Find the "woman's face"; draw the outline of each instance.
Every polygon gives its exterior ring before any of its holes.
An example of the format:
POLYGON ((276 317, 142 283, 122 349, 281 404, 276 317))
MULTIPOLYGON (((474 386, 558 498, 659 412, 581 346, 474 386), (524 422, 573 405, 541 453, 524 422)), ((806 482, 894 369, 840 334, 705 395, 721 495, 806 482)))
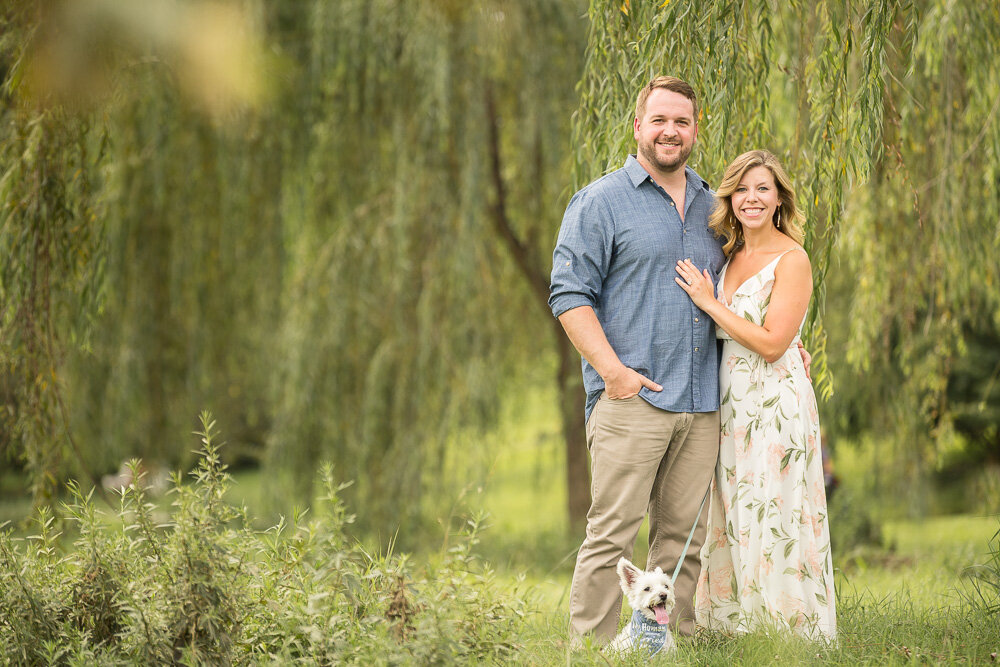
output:
POLYGON ((764 166, 757 166, 746 172, 730 198, 734 214, 746 230, 755 230, 773 224, 774 215, 780 203, 778 191, 772 171, 764 166))

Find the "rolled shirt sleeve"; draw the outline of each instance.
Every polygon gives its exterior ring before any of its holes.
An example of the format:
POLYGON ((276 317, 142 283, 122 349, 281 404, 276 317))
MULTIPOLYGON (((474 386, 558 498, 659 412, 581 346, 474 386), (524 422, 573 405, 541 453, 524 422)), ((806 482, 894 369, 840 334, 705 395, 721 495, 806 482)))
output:
POLYGON ((553 256, 549 304, 554 316, 558 317, 567 311, 580 306, 596 307, 603 289, 604 277, 608 272, 613 250, 614 224, 609 205, 594 193, 584 190, 574 195, 566 209, 553 256))

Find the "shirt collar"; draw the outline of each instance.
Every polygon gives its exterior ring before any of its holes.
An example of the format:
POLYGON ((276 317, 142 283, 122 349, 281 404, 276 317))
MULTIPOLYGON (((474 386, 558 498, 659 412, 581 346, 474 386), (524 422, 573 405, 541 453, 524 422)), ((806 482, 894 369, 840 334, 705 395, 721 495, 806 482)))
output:
POLYGON ((636 188, 644 181, 651 178, 649 174, 643 166, 638 161, 634 154, 630 154, 627 158, 624 168, 634 188, 636 188))
MULTIPOLYGON (((644 181, 652 178, 646 170, 638 161, 634 154, 630 154, 627 159, 624 168, 634 188, 637 188, 644 181)), ((695 190, 702 189, 709 193, 710 189, 709 184, 696 173, 691 167, 686 165, 685 170, 688 190, 695 189, 695 190)))

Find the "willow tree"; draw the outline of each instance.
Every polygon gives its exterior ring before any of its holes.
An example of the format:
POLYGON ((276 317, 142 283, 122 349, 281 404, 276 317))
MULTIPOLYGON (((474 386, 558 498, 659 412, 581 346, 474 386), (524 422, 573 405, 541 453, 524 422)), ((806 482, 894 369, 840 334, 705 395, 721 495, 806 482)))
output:
MULTIPOLYGON (((942 377, 961 360, 964 340, 996 333, 996 266, 989 263, 996 209, 996 8, 976 14, 971 2, 734 2, 591 2, 588 28, 578 1, 430 0, 138 3, 97 0, 44 4, 88 13, 46 43, 42 5, 22 0, 5 6, 0 51, 3 73, 0 353, 5 366, 0 394, 18 426, 0 444, 25 456, 43 497, 68 465, 106 469, 134 453, 182 466, 195 414, 212 407, 234 446, 262 458, 307 501, 318 460, 333 460, 341 477, 355 480, 353 503, 368 526, 384 528, 421 516, 432 493, 463 476, 445 463, 457 453, 478 449, 478 434, 495 422, 499 401, 537 366, 554 375, 559 390, 571 523, 581 521, 589 501, 578 358, 545 306, 550 252, 570 190, 620 164, 630 147, 633 94, 655 73, 674 73, 694 83, 704 103, 695 167, 712 183, 735 153, 762 145, 782 155, 802 195, 810 222, 808 240, 818 284, 855 297, 856 310, 839 330, 852 331, 852 351, 829 354, 879 378, 868 385, 896 400, 893 377, 904 383, 901 414, 929 414, 932 426, 948 430, 942 377), (95 81, 108 92, 88 108, 76 110, 29 93, 33 78, 23 75, 34 43, 98 45, 95 81), (959 173, 976 216, 958 235, 949 223, 963 202, 944 173, 959 173), (887 299, 887 278, 913 274, 913 264, 934 268, 901 298, 887 299), (906 332, 917 322, 943 342, 932 348, 906 332), (960 276, 957 259, 969 260, 981 280, 960 276), (262 45, 241 52, 240 36, 257 35, 262 45), (940 127, 940 144, 922 141, 940 127)), ((818 297, 807 330, 825 396, 832 390, 818 297)), ((853 384, 842 384, 852 418, 873 422, 853 384)))
POLYGON ((98 297, 95 288, 99 275, 100 205, 95 194, 94 168, 101 158, 101 147, 88 127, 60 108, 35 107, 20 102, 17 87, 30 85, 42 73, 27 71, 25 52, 38 36, 31 28, 46 11, 29 3, 11 3, 0 14, 0 70, 4 75, 0 98, 0 120, 4 124, 0 146, 0 201, 4 202, 0 213, 0 292, 0 397, 5 405, 0 416, 0 454, 23 457, 30 475, 32 495, 39 500, 51 500, 60 482, 56 473, 68 454, 78 461, 86 456, 69 434, 67 401, 61 391, 67 346, 72 339, 86 339, 87 323, 98 297))
MULTIPOLYGON (((998 7, 971 2, 909 2, 884 0, 871 2, 750 3, 746 2, 591 3, 592 28, 574 133, 576 186, 618 165, 633 142, 629 130, 634 92, 655 73, 672 73, 690 81, 701 94, 700 141, 692 161, 704 178, 717 183, 725 162, 746 149, 765 146, 780 156, 794 179, 808 220, 807 241, 818 289, 808 317, 807 342, 816 355, 819 392, 828 400, 833 392, 832 363, 846 381, 830 407, 830 422, 890 436, 907 483, 932 459, 952 422, 946 391, 969 340, 997 332, 997 133, 998 7), (838 310, 830 316, 837 335, 830 338, 821 318, 827 286, 838 310)), ((987 372, 962 406, 963 413, 982 411, 996 374, 987 372)))
MULTIPOLYGON (((0 243, 9 259, 3 266, 4 315, 0 358, 12 369, 4 398, 17 426, 6 453, 23 457, 35 483, 55 487, 61 478, 113 471, 126 456, 143 456, 150 464, 177 466, 189 459, 185 443, 199 408, 214 407, 238 440, 263 443, 271 378, 253 361, 269 346, 269 329, 257 323, 277 319, 277 289, 256 289, 257 284, 281 283, 280 241, 275 210, 282 183, 275 175, 282 151, 260 125, 268 119, 252 109, 258 93, 253 38, 252 11, 211 4, 149 3, 143 6, 95 0, 81 3, 15 3, 5 15, 3 127, 3 213, 0 243)), ((36 488, 36 502, 49 499, 36 488)))
MULTIPOLYGON (((630 131, 635 92, 657 73, 670 73, 689 81, 700 95, 699 145, 690 162, 708 182, 718 182, 726 163, 744 150, 763 146, 778 154, 794 178, 808 221, 806 244, 811 251, 818 286, 827 270, 833 239, 844 210, 846 189, 854 181, 865 178, 880 145, 877 134, 882 122, 881 90, 884 73, 879 66, 887 46, 878 37, 892 18, 894 2, 848 3, 837 2, 791 3, 778 7, 726 0, 693 7, 688 3, 625 3, 617 7, 595 2, 591 8, 592 30, 587 68, 581 83, 582 101, 573 133, 577 147, 574 180, 579 185, 620 164, 633 143, 630 131), (865 76, 857 82, 852 73, 863 68, 865 76), (862 54, 854 53, 855 42, 866 46, 862 54)), ((833 380, 826 370, 825 337, 818 315, 823 301, 821 297, 813 300, 807 333, 814 354, 822 396, 830 396, 833 380)))
POLYGON ((840 373, 852 386, 831 405, 838 432, 848 436, 868 429, 892 446, 880 453, 878 482, 893 496, 907 498, 916 512, 925 508, 927 497, 915 483, 957 454, 980 470, 983 462, 1000 463, 1000 437, 996 428, 1000 367, 996 351, 1000 338, 1000 150, 1000 7, 994 3, 923 1, 901 8, 882 38, 890 47, 881 65, 887 75, 882 86, 885 110, 879 133, 884 147, 865 186, 854 189, 836 251, 843 261, 838 303, 850 314, 839 323, 846 346, 840 373))
MULTIPOLYGON (((83 55, 108 53, 93 65, 108 89, 90 108, 67 113, 66 138, 78 131, 101 152, 83 171, 100 206, 93 252, 100 273, 87 284, 99 297, 82 309, 94 323, 84 347, 64 335, 59 383, 67 398, 69 433, 84 444, 84 462, 102 473, 130 454, 183 466, 186 434, 198 409, 211 407, 237 447, 266 452, 272 470, 290 472, 299 499, 306 502, 318 460, 333 460, 343 478, 356 480, 357 503, 370 526, 400 523, 419 514, 427 490, 439 490, 446 452, 476 446, 474 433, 493 423, 512 371, 536 366, 550 318, 543 312, 552 219, 557 218, 566 182, 565 128, 585 32, 577 2, 321 2, 151 3, 143 10, 111 0, 53 4, 59 36, 83 55), (218 90, 244 81, 245 64, 219 73, 236 60, 231 45, 243 34, 259 34, 268 46, 271 98, 232 108, 218 90)), ((8 43, 17 62, 31 60, 31 35, 50 19, 23 2, 22 40, 8 43)), ((14 137, 60 103, 29 104, 21 118, 8 114, 4 131, 14 137)), ((31 220, 8 217, 3 241, 52 223, 42 214, 31 220)), ((51 152, 67 179, 79 171, 69 155, 69 138, 51 152)), ((30 159, 12 149, 3 166, 11 184, 30 159)), ((34 100, 20 76, 6 77, 11 98, 34 100)), ((42 421, 39 433, 57 450, 66 448, 63 435, 42 421)), ((54 459, 43 473, 54 479, 65 472, 54 459)), ((11 273, 30 263, 28 255, 10 265, 11 273)), ((21 438, 22 452, 42 449, 21 438)), ((5 358, 20 359, 12 346, 5 358)))
POLYGON ((583 27, 577 3, 411 1, 313 3, 308 23, 303 78, 311 83, 306 106, 309 131, 295 190, 288 193, 289 271, 282 302, 288 304, 282 336, 280 391, 269 452, 271 464, 309 480, 318 458, 332 458, 365 506, 365 519, 377 527, 399 524, 418 517, 427 488, 441 488, 447 448, 477 449, 476 430, 494 421, 512 371, 538 364, 549 317, 545 311, 551 221, 558 216, 566 181, 565 122, 574 105, 575 66, 582 50, 583 27))
MULTIPOLYGON (((199 40, 218 35, 218 22, 240 17, 221 7, 207 11, 198 6, 146 15, 129 4, 96 2, 54 3, 44 12, 31 8, 19 14, 22 39, 9 42, 14 64, 5 80, 9 96, 4 131, 10 137, 61 121, 50 129, 51 163, 60 167, 47 182, 83 183, 88 189, 67 189, 66 204, 53 191, 39 194, 50 211, 73 213, 89 203, 91 209, 69 218, 65 253, 86 271, 62 295, 74 309, 51 313, 55 337, 39 331, 21 331, 23 341, 46 340, 45 362, 52 367, 50 389, 60 410, 59 428, 50 427, 42 412, 19 400, 16 415, 39 430, 39 442, 19 439, 29 461, 40 451, 80 450, 67 469, 51 459, 40 476, 53 482, 68 471, 92 475, 114 469, 125 456, 141 456, 152 462, 174 466, 187 458, 182 443, 198 409, 245 386, 238 358, 247 355, 241 312, 253 321, 255 300, 248 278, 266 273, 258 259, 272 249, 266 224, 245 226, 248 210, 265 183, 251 179, 254 142, 242 140, 247 118, 212 116, 223 111, 233 76, 198 60, 199 40), (248 264, 239 254, 249 245, 259 254, 248 264)), ((4 241, 25 233, 47 236, 58 231, 56 216, 40 215, 36 219, 6 218, 4 241)), ((29 152, 13 151, 4 159, 5 179, 13 188, 25 187, 24 170, 39 163, 29 152)), ((71 267, 58 265, 45 276, 58 284, 75 276, 71 267)), ((19 272, 32 263, 16 254, 7 269, 19 272)), ((242 55, 250 50, 220 48, 213 57, 242 55)), ((35 357, 8 347, 4 352, 26 363, 35 357)), ((23 312, 45 313, 45 305, 28 304, 23 312)), ((253 394, 245 391, 241 405, 254 409, 253 394)), ((8 285, 19 289, 27 282, 15 275, 8 285)), ((17 190, 7 190, 8 201, 17 201, 17 190)))

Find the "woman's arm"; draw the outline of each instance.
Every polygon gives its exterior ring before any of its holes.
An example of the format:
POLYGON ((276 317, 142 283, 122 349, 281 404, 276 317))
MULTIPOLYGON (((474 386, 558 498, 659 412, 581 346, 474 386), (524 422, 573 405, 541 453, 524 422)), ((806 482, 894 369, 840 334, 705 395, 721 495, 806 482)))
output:
POLYGON ((707 270, 701 271, 689 260, 678 262, 677 271, 681 276, 674 280, 689 294, 694 302, 737 342, 759 354, 770 364, 780 358, 790 346, 805 316, 812 290, 812 277, 809 259, 804 252, 789 252, 780 259, 775 269, 775 279, 765 319, 762 325, 755 324, 735 314, 716 298, 712 281, 707 270))

